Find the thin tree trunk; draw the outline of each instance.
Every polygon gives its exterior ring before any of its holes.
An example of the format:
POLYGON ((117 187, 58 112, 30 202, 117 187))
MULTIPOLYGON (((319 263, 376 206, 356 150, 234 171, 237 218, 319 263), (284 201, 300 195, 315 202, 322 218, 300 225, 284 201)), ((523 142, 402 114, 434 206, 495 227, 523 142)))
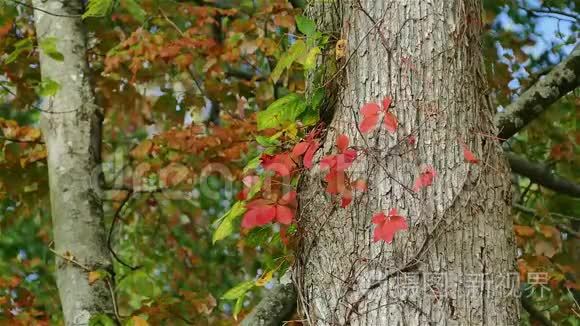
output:
POLYGON ((356 195, 352 204, 344 210, 324 193, 323 172, 314 169, 302 180, 299 223, 304 235, 295 274, 302 311, 313 325, 516 325, 519 317, 512 223, 508 217, 510 198, 509 172, 500 147, 494 139, 493 112, 484 93, 486 88, 480 46, 481 4, 478 0, 400 1, 367 0, 339 1, 314 1, 308 12, 317 22, 320 28, 347 40, 347 58, 337 64, 339 68, 347 62, 342 78, 336 78, 339 88, 333 119, 321 153, 331 153, 337 135, 345 133, 359 152, 359 157, 351 169, 353 179, 362 178, 368 180, 369 192, 356 195), (398 118, 400 124, 395 136, 384 129, 363 136, 356 127, 360 121, 359 109, 366 102, 379 102, 386 96, 394 97, 392 111, 398 118), (408 219, 409 230, 397 233, 393 243, 373 242, 372 214, 394 208, 408 219), (421 170, 429 164, 438 172, 432 185, 415 194, 410 188, 421 170), (480 160, 479 164, 466 164, 460 142, 464 142, 480 160), (414 135, 415 141, 409 141, 408 135, 414 135))
POLYGON ((41 125, 48 152, 48 165, 54 241, 54 249, 57 254, 57 283, 66 325, 86 325, 92 316, 98 313, 113 314, 113 304, 108 286, 102 279, 89 286, 88 271, 102 269, 110 271, 112 264, 106 247, 100 189, 100 175, 99 171, 102 117, 102 111, 96 104, 92 88, 89 81, 89 69, 86 57, 86 37, 80 17, 83 1, 33 0, 37 38, 40 45, 53 37, 56 41, 57 49, 64 57, 63 61, 56 60, 40 47, 40 63, 43 82, 54 81, 61 85, 57 95, 45 99, 45 111, 42 115, 41 125), (74 263, 62 258, 67 257, 74 263))

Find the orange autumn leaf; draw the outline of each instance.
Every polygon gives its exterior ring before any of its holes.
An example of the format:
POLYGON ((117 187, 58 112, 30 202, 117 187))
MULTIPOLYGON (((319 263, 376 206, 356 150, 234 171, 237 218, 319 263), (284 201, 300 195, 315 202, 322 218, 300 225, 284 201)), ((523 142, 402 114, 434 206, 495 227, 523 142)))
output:
POLYGON ((514 230, 517 235, 523 237, 531 237, 535 234, 535 230, 531 227, 523 225, 514 225, 514 230))
POLYGON ((181 164, 176 163, 172 163, 167 166, 163 168, 159 171, 159 179, 165 186, 170 187, 177 185, 185 181, 189 175, 190 171, 187 167, 181 164))
POLYGON ((130 156, 133 158, 138 160, 142 160, 148 157, 148 156, 151 152, 153 148, 153 142, 150 140, 146 140, 142 142, 132 150, 131 149, 130 156))

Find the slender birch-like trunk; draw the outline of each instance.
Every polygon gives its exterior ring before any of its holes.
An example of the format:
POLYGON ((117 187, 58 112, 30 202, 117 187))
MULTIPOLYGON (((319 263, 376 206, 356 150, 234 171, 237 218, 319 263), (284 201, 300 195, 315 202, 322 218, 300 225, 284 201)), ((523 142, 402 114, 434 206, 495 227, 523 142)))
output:
POLYGON ((95 102, 95 97, 89 79, 90 74, 86 56, 86 37, 80 16, 82 12, 82 1, 33 0, 37 39, 39 44, 55 39, 57 49, 63 56, 65 60, 55 60, 39 46, 41 74, 44 82, 51 80, 59 83, 60 89, 56 95, 45 99, 45 110, 42 114, 41 125, 48 152, 48 166, 54 242, 54 249, 58 255, 56 279, 65 320, 67 325, 87 325, 91 317, 98 313, 113 314, 113 305, 110 291, 105 281, 101 280, 89 285, 87 272, 102 269, 110 271, 113 265, 107 250, 99 181, 98 166, 100 159, 102 112, 95 102), (77 263, 67 261, 61 257, 68 257, 77 263))
POLYGON ((324 193, 323 172, 314 169, 302 180, 299 223, 304 235, 295 274, 302 313, 314 325, 516 325, 519 317, 515 268, 515 245, 509 217, 510 195, 509 172, 499 144, 494 140, 493 111, 487 99, 480 40, 482 3, 477 0, 441 0, 435 1, 333 0, 313 2, 307 12, 323 30, 347 41, 347 57, 335 65, 339 68, 346 64, 341 77, 334 80, 337 88, 332 120, 322 151, 323 155, 331 152, 337 135, 346 133, 360 154, 352 169, 352 179, 362 178, 368 180, 369 192, 356 195, 351 206, 343 210, 324 193), (401 123, 395 135, 383 129, 362 136, 357 127, 361 118, 359 110, 365 102, 381 102, 385 96, 392 96, 394 105, 391 109, 401 123), (393 243, 373 242, 372 214, 393 208, 408 219, 409 230, 397 233, 393 243), (437 172, 433 185, 415 193, 410 189, 424 166, 432 166, 437 172), (478 164, 465 163, 462 142, 481 160, 478 164))

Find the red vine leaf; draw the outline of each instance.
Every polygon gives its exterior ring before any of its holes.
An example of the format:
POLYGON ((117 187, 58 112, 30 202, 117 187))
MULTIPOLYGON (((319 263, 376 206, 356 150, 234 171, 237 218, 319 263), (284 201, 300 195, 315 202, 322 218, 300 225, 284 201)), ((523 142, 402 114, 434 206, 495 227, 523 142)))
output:
POLYGON ((382 102, 382 111, 378 104, 374 103, 368 103, 364 104, 360 111, 363 118, 360 123, 359 128, 362 133, 367 133, 373 131, 376 127, 379 120, 379 115, 381 111, 384 113, 383 119, 383 123, 387 131, 391 133, 395 133, 398 126, 398 121, 393 113, 389 112, 389 108, 392 102, 392 97, 385 97, 382 102))
POLYGON ((281 176, 287 176, 291 174, 295 168, 296 164, 289 153, 281 153, 273 156, 267 154, 263 154, 261 158, 262 162, 262 166, 263 166, 265 170, 272 171, 281 176))
POLYGON ((432 166, 426 166, 420 174, 418 178, 414 181, 413 191, 418 192, 423 188, 426 187, 430 186, 433 182, 433 181, 436 176, 436 172, 432 166))
POLYGON ((243 217, 242 224, 241 224, 243 228, 251 228, 267 224, 276 221, 282 224, 287 225, 291 223, 294 218, 296 206, 297 206, 296 195, 296 191, 290 191, 284 195, 278 200, 275 202, 265 199, 257 199, 250 202, 246 205, 247 210, 243 217))
POLYGON ((313 158, 315 153, 321 145, 317 141, 313 141, 306 152, 303 159, 303 163, 306 168, 312 168, 313 164, 313 158))
POLYGON ((391 133, 395 133, 397 129, 398 123, 396 117, 390 112, 385 112, 384 121, 384 125, 387 131, 391 133))
POLYGON ((350 189, 346 188, 343 192, 342 194, 341 205, 342 208, 346 208, 352 201, 352 192, 350 189))
POLYGON ((292 151, 292 156, 297 158, 303 155, 303 165, 308 169, 312 168, 313 164, 313 159, 315 152, 319 149, 320 145, 317 140, 312 139, 308 139, 300 143, 296 144, 292 151))
POLYGON ((361 179, 359 179, 351 183, 351 186, 355 189, 360 191, 363 192, 368 190, 368 186, 366 181, 361 179))
POLYGON ((336 145, 338 149, 341 153, 345 151, 348 147, 349 143, 349 139, 347 135, 343 134, 342 134, 338 136, 336 141, 336 145))
POLYGON ((479 161, 475 156, 470 150, 467 146, 466 144, 462 143, 461 146, 462 146, 465 163, 466 162, 473 164, 477 164, 479 161))
POLYGON ((382 102, 383 110, 386 111, 388 110, 392 102, 392 98, 389 96, 388 96, 384 98, 382 102))
POLYGON ((379 115, 380 107, 375 103, 367 103, 363 105, 360 111, 363 117, 362 121, 360 123, 359 128, 362 133, 366 133, 370 132, 376 128, 377 123, 379 119, 379 115))
POLYGON ((297 144, 293 147, 292 154, 294 157, 298 157, 304 154, 307 150, 309 146, 309 143, 307 142, 301 142, 297 144))
POLYGON ((398 215, 397 210, 394 208, 389 211, 388 215, 385 215, 383 211, 372 216, 372 222, 376 225, 375 227, 373 239, 375 243, 380 240, 384 240, 388 243, 392 243, 395 234, 399 231, 408 229, 408 226, 406 220, 403 216, 398 215))

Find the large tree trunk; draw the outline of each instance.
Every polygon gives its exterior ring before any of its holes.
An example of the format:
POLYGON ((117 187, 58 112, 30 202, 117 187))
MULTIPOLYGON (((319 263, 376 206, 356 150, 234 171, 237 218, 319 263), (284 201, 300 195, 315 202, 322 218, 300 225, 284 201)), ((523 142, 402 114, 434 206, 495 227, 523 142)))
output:
POLYGON ((335 80, 339 85, 335 111, 322 152, 326 154, 332 151, 337 134, 347 134, 360 155, 351 169, 352 179, 361 178, 368 180, 369 192, 356 196, 352 205, 344 210, 325 195, 322 172, 314 170, 301 182, 300 225, 304 232, 296 277, 303 314, 315 325, 416 325, 437 324, 466 325, 516 325, 519 315, 516 295, 515 250, 511 221, 508 217, 510 195, 508 170, 499 145, 491 136, 495 134, 492 111, 486 98, 480 45, 481 3, 477 0, 451 0, 427 1, 339 0, 335 1, 314 1, 309 13, 323 30, 339 33, 347 42, 347 58, 338 67, 348 62, 342 77, 335 80), (363 136, 356 127, 360 121, 359 109, 366 102, 380 102, 384 96, 393 96, 393 111, 401 125, 394 136, 383 129, 363 136), (394 208, 408 218, 409 230, 397 233, 394 243, 373 242, 372 214, 394 208), (416 194, 409 189, 425 164, 433 166, 438 174, 433 184, 416 194), (463 161, 462 140, 480 160, 480 164, 469 164, 463 161), (417 139, 413 145, 406 137, 412 134, 417 139))
POLYGON ((111 260, 106 247, 100 189, 100 175, 99 171, 102 115, 101 109, 96 105, 92 88, 89 81, 89 69, 86 57, 86 36, 79 16, 82 12, 82 1, 34 0, 35 27, 39 44, 50 38, 55 38, 58 50, 64 57, 63 61, 56 60, 40 49, 41 74, 44 81, 53 80, 61 86, 56 96, 45 99, 45 111, 42 115, 41 125, 48 152, 48 165, 54 241, 54 249, 57 254, 57 282, 66 325, 86 325, 91 317, 98 313, 112 314, 113 308, 110 291, 103 280, 88 285, 88 271, 100 269, 111 270, 111 260))

